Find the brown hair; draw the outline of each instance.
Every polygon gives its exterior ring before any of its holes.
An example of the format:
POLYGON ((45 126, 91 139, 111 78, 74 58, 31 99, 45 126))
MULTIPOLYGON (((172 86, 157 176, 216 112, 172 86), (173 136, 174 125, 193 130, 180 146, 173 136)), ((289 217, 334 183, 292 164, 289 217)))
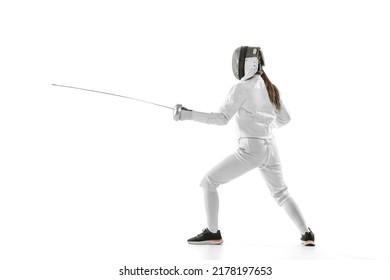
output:
POLYGON ((278 110, 282 109, 281 108, 281 102, 278 88, 271 82, 267 76, 264 71, 263 71, 261 75, 264 81, 268 92, 269 98, 271 102, 275 107, 278 110))

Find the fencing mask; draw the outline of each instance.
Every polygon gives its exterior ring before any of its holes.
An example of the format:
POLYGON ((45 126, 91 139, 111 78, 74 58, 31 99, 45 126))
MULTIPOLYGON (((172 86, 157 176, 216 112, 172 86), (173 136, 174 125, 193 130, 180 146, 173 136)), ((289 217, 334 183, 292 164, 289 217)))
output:
POLYGON ((232 69, 235 76, 238 80, 244 81, 252 77, 259 71, 261 75, 262 70, 262 66, 264 66, 264 60, 262 52, 260 47, 253 47, 243 46, 239 47, 234 51, 232 59, 232 69))

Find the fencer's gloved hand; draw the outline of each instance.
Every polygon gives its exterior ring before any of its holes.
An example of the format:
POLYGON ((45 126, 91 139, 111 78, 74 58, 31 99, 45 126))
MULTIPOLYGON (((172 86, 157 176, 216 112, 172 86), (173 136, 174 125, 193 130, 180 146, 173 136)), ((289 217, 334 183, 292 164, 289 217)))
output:
POLYGON ((184 107, 182 107, 181 115, 180 116, 180 120, 192 120, 193 111, 188 109, 184 107))
POLYGON ((190 110, 184 107, 180 104, 178 104, 174 106, 173 111, 173 118, 175 121, 182 120, 191 120, 192 118, 192 110, 190 110))

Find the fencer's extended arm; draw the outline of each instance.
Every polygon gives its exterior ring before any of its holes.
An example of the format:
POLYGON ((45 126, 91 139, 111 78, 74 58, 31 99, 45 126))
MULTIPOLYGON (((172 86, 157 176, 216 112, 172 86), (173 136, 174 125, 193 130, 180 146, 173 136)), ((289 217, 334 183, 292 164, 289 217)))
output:
POLYGON ((276 118, 273 123, 272 126, 276 128, 282 127, 283 126, 290 122, 291 118, 289 113, 283 103, 282 101, 281 103, 281 109, 279 110, 275 109, 276 114, 276 118))
POLYGON ((229 121, 232 118, 222 113, 207 113, 189 110, 182 110, 180 118, 180 120, 191 120, 199 122, 208 124, 221 125, 226 125, 229 121))
POLYGON ((244 101, 243 98, 242 90, 239 85, 237 85, 232 87, 227 96, 224 102, 220 108, 218 112, 206 113, 197 111, 185 110, 181 110, 180 120, 191 120, 199 122, 208 124, 221 125, 226 125, 235 114, 244 101))

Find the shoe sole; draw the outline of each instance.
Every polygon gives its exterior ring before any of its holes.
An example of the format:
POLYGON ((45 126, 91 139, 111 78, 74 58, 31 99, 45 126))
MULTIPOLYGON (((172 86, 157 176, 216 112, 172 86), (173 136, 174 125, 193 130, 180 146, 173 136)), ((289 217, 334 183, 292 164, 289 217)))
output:
POLYGON ((307 241, 302 241, 301 243, 305 246, 315 246, 315 244, 313 240, 309 240, 307 241))
POLYGON ((214 240, 198 241, 188 241, 189 244, 196 245, 219 245, 223 243, 223 240, 221 239, 219 240, 214 240))

